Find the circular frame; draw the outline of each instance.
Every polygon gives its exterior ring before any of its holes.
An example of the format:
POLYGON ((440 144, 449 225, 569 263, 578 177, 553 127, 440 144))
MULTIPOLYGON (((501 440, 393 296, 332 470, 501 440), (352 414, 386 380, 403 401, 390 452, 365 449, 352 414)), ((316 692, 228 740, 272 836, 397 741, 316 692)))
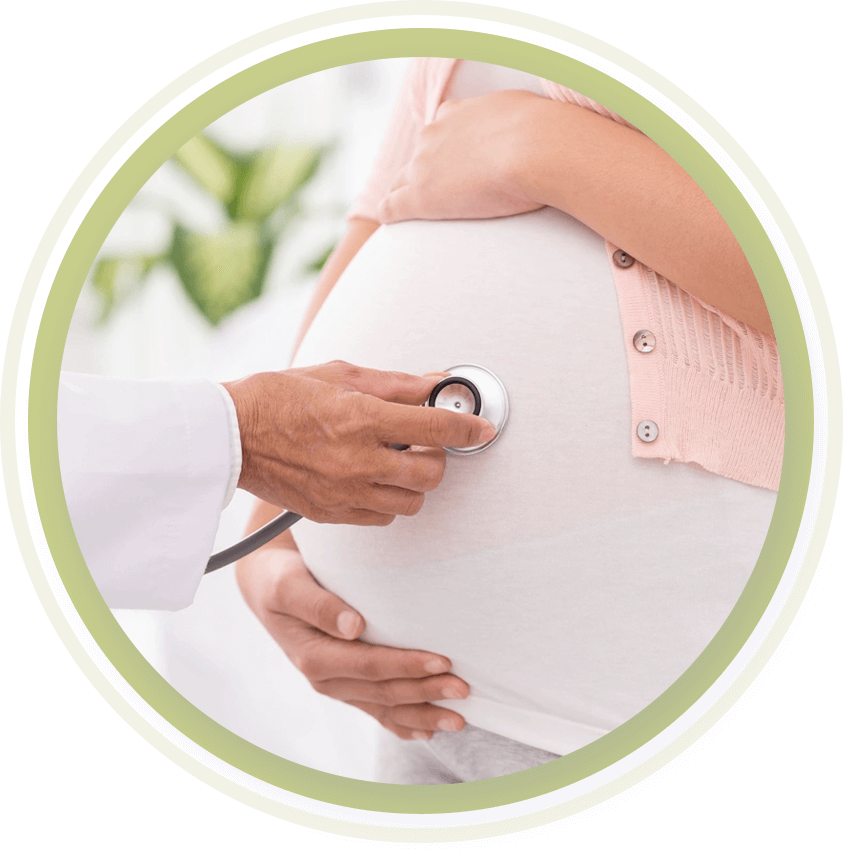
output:
POLYGON ((616 48, 570 28, 523 13, 465 3, 438 4, 442 27, 416 26, 415 13, 435 17, 434 4, 414 1, 349 7, 299 19, 231 45, 174 81, 128 120, 87 165, 51 220, 30 266, 11 325, 3 377, 3 464, 12 520, 33 585, 54 628, 81 670, 118 714, 160 752, 210 786, 261 811, 316 830, 375 840, 413 842, 479 839, 534 828, 585 811, 629 789, 674 760, 721 719, 768 662, 795 617, 820 559, 835 501, 841 446, 841 405, 836 348, 824 298, 805 249, 786 211, 750 158, 709 114, 657 73, 616 48), (773 523, 751 580, 724 626, 698 660, 666 693, 616 731, 560 761, 503 778, 449 787, 393 787, 331 777, 271 756, 204 717, 158 676, 118 628, 89 576, 71 528, 59 475, 56 439, 56 401, 61 357, 68 326, 82 283, 111 225, 148 178, 182 144, 221 115, 267 89, 324 68, 371 59, 416 55, 455 56, 508 65, 563 83, 608 106, 648 134, 679 161, 708 194, 734 230, 760 282, 774 325, 784 373, 787 418, 786 457, 773 523))

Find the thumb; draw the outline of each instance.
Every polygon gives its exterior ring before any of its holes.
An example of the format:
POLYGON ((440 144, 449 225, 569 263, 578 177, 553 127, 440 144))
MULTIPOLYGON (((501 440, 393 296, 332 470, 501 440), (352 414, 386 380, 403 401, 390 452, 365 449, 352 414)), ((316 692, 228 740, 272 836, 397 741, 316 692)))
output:
POLYGON ((413 191, 409 185, 403 185, 391 191, 382 201, 377 209, 378 219, 381 224, 389 224, 415 218, 413 212, 413 191))
POLYGON ((412 184, 411 175, 412 161, 408 161, 397 172, 391 185, 390 190, 379 205, 377 212, 379 221, 385 224, 413 218, 409 214, 409 198, 412 184))
POLYGON ((303 564, 299 564, 286 569, 279 580, 276 601, 273 608, 275 612, 297 618, 325 633, 336 638, 351 640, 358 638, 364 630, 365 622, 359 614, 338 597, 320 586, 303 564))

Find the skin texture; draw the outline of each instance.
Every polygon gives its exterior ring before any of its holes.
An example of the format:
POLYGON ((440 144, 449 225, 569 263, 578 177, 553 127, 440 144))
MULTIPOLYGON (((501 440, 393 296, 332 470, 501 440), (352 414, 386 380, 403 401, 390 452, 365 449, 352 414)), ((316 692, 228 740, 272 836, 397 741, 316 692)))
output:
POLYGON ((318 522, 387 526, 397 514, 412 516, 423 506, 424 493, 435 488, 441 480, 445 465, 443 445, 474 445, 494 435, 494 429, 482 418, 422 406, 440 375, 426 377, 365 369, 339 361, 320 366, 257 374, 225 385, 235 404, 241 436, 243 460, 239 486, 256 496, 318 522), (390 444, 413 445, 408 452, 396 451, 390 444))

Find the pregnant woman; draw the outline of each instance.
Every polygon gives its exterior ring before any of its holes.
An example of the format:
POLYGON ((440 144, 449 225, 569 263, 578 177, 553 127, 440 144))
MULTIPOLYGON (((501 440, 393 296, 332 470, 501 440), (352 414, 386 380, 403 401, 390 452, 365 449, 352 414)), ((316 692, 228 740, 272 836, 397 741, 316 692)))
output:
MULTIPOLYGON (((603 107, 561 86, 507 69, 461 60, 415 59, 368 187, 351 213, 349 231, 325 269, 309 312, 297 361, 306 365, 331 359, 419 373, 474 361, 499 375, 510 395, 510 421, 498 442, 480 455, 450 458, 441 484, 418 514, 385 528, 324 527, 306 522, 238 566, 239 583, 249 605, 316 686, 376 716, 387 728, 375 778, 390 783, 452 783, 498 776, 530 767, 578 749, 631 718, 676 681, 705 648, 733 608, 754 566, 772 517, 783 452, 783 393, 776 347, 758 285, 730 231, 691 179, 650 140, 603 107), (317 588, 308 573, 330 593, 322 603, 342 620, 325 635, 319 615, 287 606, 296 591, 317 588), (322 639, 336 646, 316 658, 309 653, 322 639)), ((260 503, 252 528, 278 512, 260 503)))

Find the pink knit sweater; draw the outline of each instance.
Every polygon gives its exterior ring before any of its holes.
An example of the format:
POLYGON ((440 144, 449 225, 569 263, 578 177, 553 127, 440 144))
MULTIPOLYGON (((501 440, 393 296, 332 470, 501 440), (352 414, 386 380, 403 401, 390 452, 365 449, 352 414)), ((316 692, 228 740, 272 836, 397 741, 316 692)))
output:
MULTIPOLYGON (((687 293, 641 263, 625 255, 623 267, 614 260, 618 248, 607 242, 607 251, 618 297, 629 376, 631 400, 631 445, 633 456, 698 464, 710 472, 775 491, 779 486, 784 444, 784 402, 781 370, 775 341, 687 293), (643 329, 652 332, 656 345, 648 352, 636 348, 633 337, 643 329), (655 423, 659 431, 650 443, 639 438, 636 428, 645 420, 655 423)), ((367 185, 348 216, 378 221, 378 205, 391 189, 396 172, 412 158, 417 134, 434 116, 457 60, 442 58, 414 58, 387 133, 367 185)), ((627 127, 633 126, 595 101, 550 81, 540 80, 546 97, 591 109, 627 127)))

